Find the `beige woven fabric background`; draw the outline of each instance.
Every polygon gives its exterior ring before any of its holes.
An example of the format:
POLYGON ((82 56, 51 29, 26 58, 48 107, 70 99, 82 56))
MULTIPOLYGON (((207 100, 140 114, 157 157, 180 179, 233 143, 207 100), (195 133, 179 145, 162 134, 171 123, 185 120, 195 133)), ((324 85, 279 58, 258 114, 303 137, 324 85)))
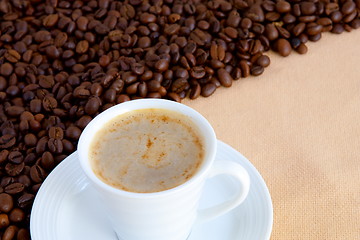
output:
POLYGON ((234 147, 251 161, 263 176, 270 190, 274 207, 274 224, 271 240, 313 239, 326 240, 338 239, 345 240, 360 240, 360 29, 339 35, 327 34, 318 42, 308 44, 309 52, 303 56, 293 52, 288 58, 283 58, 273 53, 269 53, 272 63, 260 77, 242 79, 235 82, 231 88, 219 88, 211 98, 182 101, 203 114, 213 126, 219 139, 234 147))

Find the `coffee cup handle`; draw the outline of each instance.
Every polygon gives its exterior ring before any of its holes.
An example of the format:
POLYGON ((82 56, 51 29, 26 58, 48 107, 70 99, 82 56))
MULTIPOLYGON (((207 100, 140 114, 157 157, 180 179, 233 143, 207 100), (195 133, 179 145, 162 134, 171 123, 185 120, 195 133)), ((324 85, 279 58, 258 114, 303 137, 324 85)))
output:
POLYGON ((198 224, 211 220, 224 214, 230 211, 241 204, 246 198, 248 194, 250 186, 250 178, 247 171, 240 165, 231 161, 224 160, 220 161, 216 161, 213 165, 208 176, 209 179, 218 175, 228 175, 232 177, 238 181, 241 186, 231 199, 219 204, 212 207, 207 208, 199 210, 198 211, 196 222, 198 224))

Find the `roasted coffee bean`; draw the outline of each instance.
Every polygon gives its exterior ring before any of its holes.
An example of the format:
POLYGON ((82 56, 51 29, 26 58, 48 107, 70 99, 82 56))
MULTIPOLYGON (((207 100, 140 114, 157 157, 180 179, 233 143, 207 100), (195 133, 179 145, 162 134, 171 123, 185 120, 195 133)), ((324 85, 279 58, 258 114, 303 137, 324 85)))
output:
POLYGON ((21 152, 17 151, 11 151, 8 156, 8 160, 12 163, 16 164, 20 164, 23 160, 23 156, 21 152))
POLYGON ((14 210, 13 208, 9 214, 9 218, 11 222, 15 223, 19 223, 24 221, 25 219, 25 215, 24 211, 18 208, 14 208, 14 210))
POLYGON ((0 216, 0 229, 3 229, 9 226, 10 223, 9 218, 7 214, 1 213, 0 216))
POLYGON ((289 55, 290 55, 292 47, 291 49, 291 47, 290 43, 285 39, 282 38, 277 40, 275 45, 275 49, 280 55, 285 57, 289 55))
POLYGON ((14 69, 12 65, 9 63, 3 63, 2 65, 1 63, 0 70, 0 74, 4 76, 10 76, 12 73, 14 69))
POLYGON ((229 73, 230 72, 228 72, 223 68, 219 69, 218 68, 217 75, 219 82, 220 80, 221 85, 223 85, 225 87, 230 87, 232 85, 233 79, 229 73))
POLYGON ((323 27, 321 27, 323 26, 315 23, 309 23, 307 26, 306 33, 307 31, 307 34, 311 36, 316 35, 322 32, 323 27))
POLYGON ((10 212, 13 208, 14 204, 13 201, 13 197, 10 195, 6 193, 0 193, 0 211, 6 213, 10 212))
POLYGON ((31 182, 30 178, 26 175, 22 175, 18 177, 18 182, 22 184, 27 188, 27 187, 31 186, 31 182))
POLYGON ((14 239, 15 235, 16 236, 18 229, 19 228, 13 225, 12 225, 8 227, 7 227, 2 237, 2 240, 10 240, 14 239))
POLYGON ((16 50, 10 49, 5 53, 5 55, 4 56, 6 60, 8 60, 10 62, 14 63, 18 62, 21 58, 21 56, 16 50))
POLYGON ((199 79, 204 77, 206 73, 205 69, 203 67, 199 67, 197 66, 193 68, 190 71, 191 78, 192 77, 196 79, 199 79))
POLYGON ((87 102, 84 109, 87 114, 91 115, 95 114, 99 110, 100 104, 100 103, 99 99, 98 99, 94 97, 92 98, 90 98, 87 102))
POLYGON ((308 50, 306 45, 303 43, 301 43, 295 50, 300 54, 305 54, 307 51, 308 50))
POLYGON ((279 34, 277 29, 274 24, 270 23, 265 26, 265 33, 267 37, 270 41, 272 41, 278 38, 279 34))
POLYGON ((19 164, 7 163, 5 166, 5 170, 8 175, 11 176, 15 177, 16 176, 20 175, 23 170, 25 166, 23 162, 19 164))
POLYGON ((31 180, 35 182, 35 183, 39 183, 43 181, 46 175, 45 171, 38 165, 35 165, 30 168, 30 174, 31 180))
POLYGON ((161 59, 159 60, 155 63, 154 68, 159 72, 163 72, 167 70, 169 66, 169 61, 164 59, 161 59))
POLYGON ((348 0, 344 2, 341 8, 341 12, 345 15, 346 15, 350 14, 356 10, 356 5, 352 0, 348 0))
POLYGON ((0 153, 0 164, 6 161, 9 154, 9 151, 7 150, 2 150, 0 153))
POLYGON ((63 129, 59 127, 51 126, 53 127, 50 127, 48 134, 50 138, 61 139, 63 139, 64 135, 63 129))
POLYGON ((242 73, 242 77, 245 78, 249 76, 250 74, 250 68, 247 62, 248 61, 242 60, 239 62, 239 66, 240 68, 242 73))
POLYGON ((172 92, 171 92, 167 94, 168 98, 174 101, 179 102, 181 101, 181 99, 179 95, 179 94, 172 92))
POLYGON ((30 240, 30 234, 28 230, 24 228, 21 228, 17 233, 17 239, 20 240, 30 240))
POLYGON ((13 183, 5 187, 4 191, 6 191, 4 192, 12 195, 17 194, 23 191, 24 189, 24 185, 20 183, 13 183))
POLYGON ((204 85, 201 89, 201 95, 204 97, 208 97, 214 93, 216 89, 216 85, 213 83, 208 83, 204 85))
POLYGON ((29 193, 24 193, 23 195, 18 198, 17 203, 20 208, 24 209, 30 207, 32 204, 34 199, 34 195, 29 193))
POLYGON ((195 99, 199 97, 201 92, 201 89, 200 84, 195 84, 195 85, 191 87, 190 95, 190 99, 195 99))
POLYGON ((47 151, 42 154, 41 160, 40 162, 42 167, 46 169, 51 169, 53 168, 55 164, 54 165, 54 160, 53 155, 49 152, 47 151))
POLYGON ((286 1, 278 1, 276 4, 276 10, 280 13, 286 13, 290 11, 291 10, 291 6, 290 3, 289 3, 286 1))
POLYGON ((25 110, 23 107, 19 106, 8 106, 10 107, 6 108, 6 112, 9 116, 14 117, 21 115, 25 110))
POLYGON ((251 71, 251 75, 256 76, 261 75, 263 73, 264 69, 264 67, 260 66, 253 66, 250 71, 251 71))
POLYGON ((80 137, 81 131, 78 127, 74 126, 71 126, 66 129, 65 136, 68 138, 77 140, 80 137))
POLYGON ((270 65, 270 58, 268 56, 264 55, 260 56, 256 61, 257 65, 264 67, 266 67, 270 65))
POLYGON ((298 36, 305 30, 306 24, 302 22, 298 23, 297 26, 296 24, 292 30, 293 34, 296 36, 298 36))
POLYGON ((305 2, 300 2, 300 9, 302 14, 306 15, 310 15, 314 14, 316 10, 316 6, 315 3, 311 2, 307 2, 303 1, 305 2))

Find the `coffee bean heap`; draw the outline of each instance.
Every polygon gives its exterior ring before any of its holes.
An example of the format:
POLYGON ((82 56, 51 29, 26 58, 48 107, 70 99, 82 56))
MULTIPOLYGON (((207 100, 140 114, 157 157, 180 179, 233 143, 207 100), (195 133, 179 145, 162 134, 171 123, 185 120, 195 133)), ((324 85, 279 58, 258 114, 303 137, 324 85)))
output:
POLYGON ((17 239, 29 239, 29 216, 33 200, 44 179, 55 166, 76 149, 77 141, 84 127, 100 112, 118 103, 139 98, 165 98, 178 101, 186 97, 194 99, 200 96, 209 97, 219 86, 230 87, 235 79, 261 75, 270 62, 270 58, 262 53, 271 49, 286 57, 294 49, 301 54, 307 53, 306 41, 319 41, 323 32, 339 33, 360 27, 360 0, 311 0, 307 1, 237 0, 228 1, 220 0, 205 1, 193 0, 128 0, 122 1, 104 0, 72 1, 50 0, 0 0, 0 204, 0 238, 4 240, 17 239))

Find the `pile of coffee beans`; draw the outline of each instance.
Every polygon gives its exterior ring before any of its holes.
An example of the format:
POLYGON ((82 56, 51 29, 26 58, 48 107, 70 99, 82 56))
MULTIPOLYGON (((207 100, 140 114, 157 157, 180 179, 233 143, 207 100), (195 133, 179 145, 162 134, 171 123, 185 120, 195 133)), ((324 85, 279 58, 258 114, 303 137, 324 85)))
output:
POLYGON ((76 149, 77 141, 84 127, 100 112, 116 104, 139 98, 165 98, 180 102, 184 98, 196 99, 200 96, 209 97, 219 86, 230 87, 234 81, 252 75, 259 76, 270 63, 270 58, 262 53, 271 49, 286 57, 294 50, 302 55, 307 52, 306 41, 319 41, 323 32, 343 33, 360 27, 360 0, 286 0, 212 0, 208 1, 192 0, 127 0, 123 1, 107 0, 0 0, 0 238, 4 240, 17 239, 29 239, 29 217, 34 198, 42 182, 55 166, 76 149))

